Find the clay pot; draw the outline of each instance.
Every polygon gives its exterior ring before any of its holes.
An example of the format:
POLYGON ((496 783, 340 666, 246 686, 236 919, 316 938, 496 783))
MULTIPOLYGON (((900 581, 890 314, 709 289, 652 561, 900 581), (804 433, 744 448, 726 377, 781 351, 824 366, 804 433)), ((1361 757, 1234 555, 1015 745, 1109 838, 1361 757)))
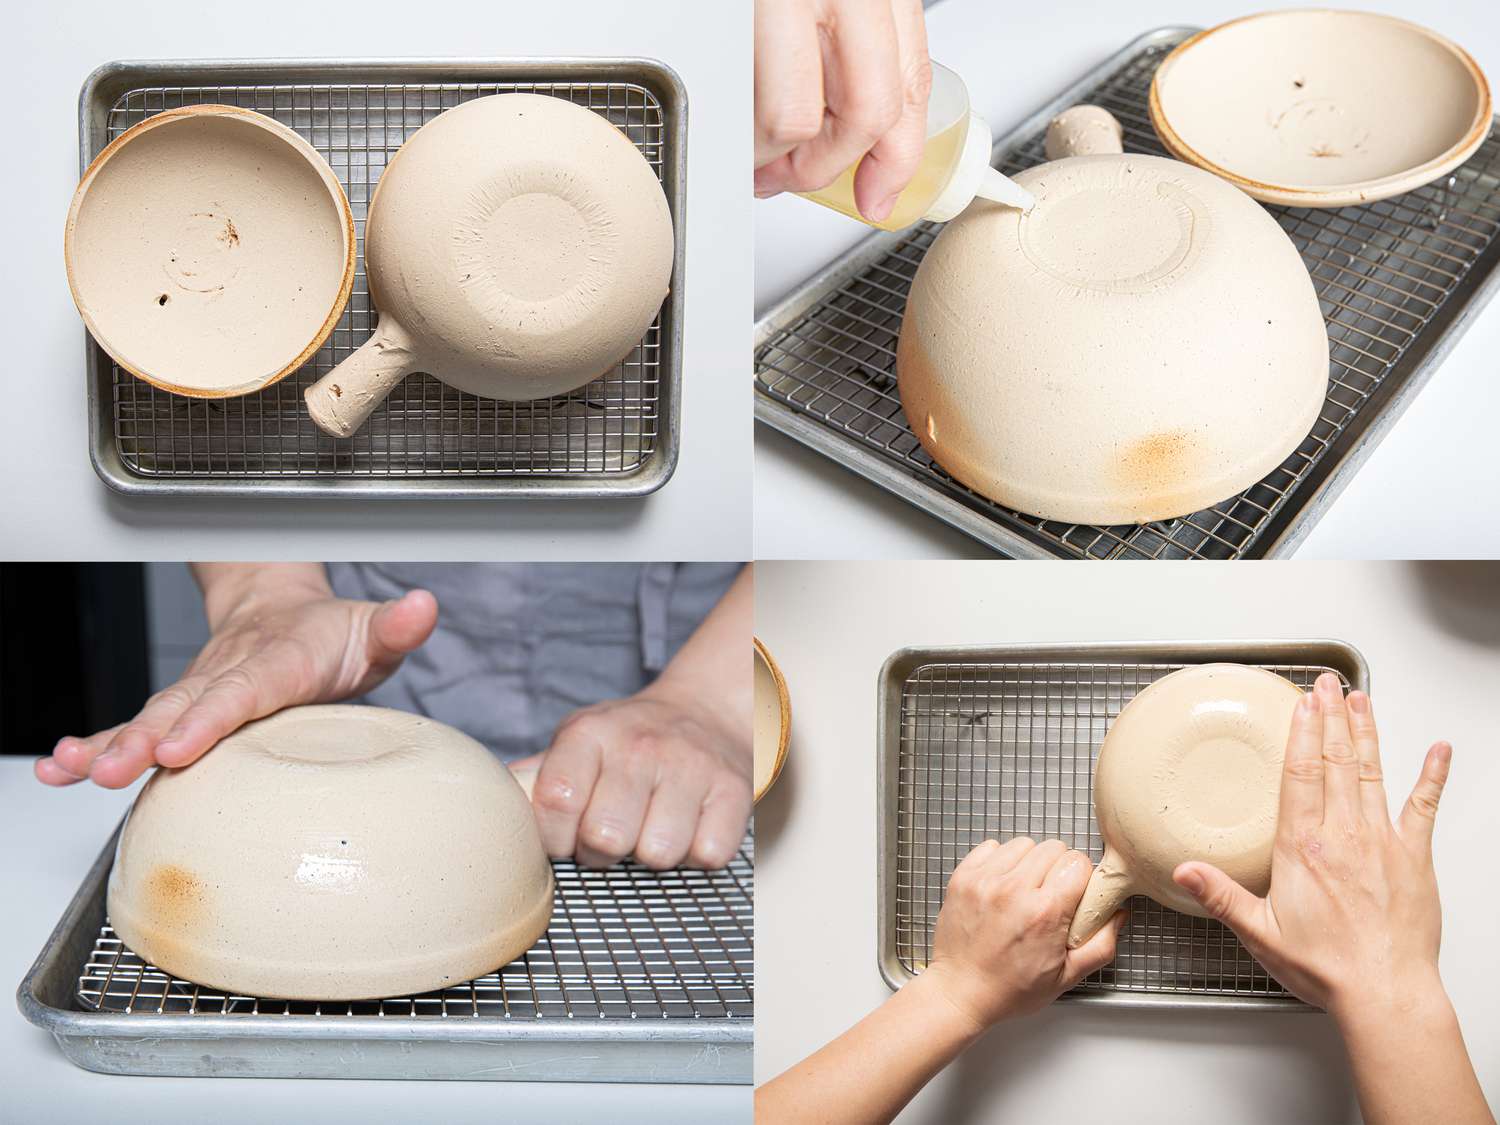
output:
POLYGON ((788 689, 782 673, 763 644, 756 638, 754 642, 754 721, 753 730, 754 798, 757 803, 775 782, 784 766, 788 754, 791 716, 788 689))
POLYGON ((73 198, 64 235, 67 272, 74 301, 91 334, 121 368, 169 392, 201 398, 221 398, 255 392, 278 381, 307 362, 329 336, 347 303, 355 272, 355 232, 352 214, 337 178, 322 157, 296 133, 262 114, 229 106, 197 105, 166 111, 137 124, 106 147, 88 168, 73 198))
POLYGON ((1192 860, 1213 863, 1256 895, 1269 890, 1284 753, 1294 711, 1302 693, 1286 679, 1262 669, 1232 664, 1210 664, 1179 670, 1150 685, 1129 702, 1113 722, 1100 749, 1093 779, 1095 816, 1106 848, 1088 883, 1070 929, 1068 945, 1075 948, 1089 939, 1131 895, 1144 894, 1180 913, 1206 917, 1200 906, 1171 880, 1177 865, 1192 860))
POLYGON ((1166 57, 1153 78, 1149 101, 1152 122, 1167 149, 1179 158, 1204 167, 1265 202, 1308 207, 1335 207, 1387 198, 1434 181, 1466 161, 1487 137, 1493 112, 1488 84, 1474 60, 1452 42, 1422 27, 1388 16, 1348 11, 1306 10, 1265 13, 1235 20, 1191 37, 1166 57))
POLYGON ((366 269, 380 321, 367 343, 305 393, 309 412, 317 426, 338 438, 352 435, 405 375, 424 370, 457 389, 488 398, 524 401, 569 392, 608 372, 639 343, 667 295, 675 247, 671 216, 658 179, 633 143, 600 115, 559 98, 528 94, 505 94, 476 99, 446 111, 418 131, 400 150, 379 179, 366 228, 366 269))
POLYGON ((546 931, 553 903, 553 877, 528 800, 507 770, 480 744, 451 728, 419 716, 373 707, 336 705, 293 708, 241 728, 188 768, 157 771, 138 796, 121 835, 108 887, 107 916, 126 946, 174 976, 228 992, 259 997, 340 1000, 408 995, 453 985, 497 969, 523 953, 546 931))
POLYGON ((1290 239, 1263 209, 1228 183, 1181 162, 1134 154, 1076 156, 1028 169, 1015 177, 1039 201, 1030 213, 978 201, 944 228, 921 262, 908 297, 897 353, 898 388, 908 422, 929 456, 957 480, 1000 504, 1049 520, 1087 524, 1129 524, 1182 516, 1228 498, 1274 471, 1309 432, 1324 402, 1329 366, 1327 334, 1311 279, 1290 239))

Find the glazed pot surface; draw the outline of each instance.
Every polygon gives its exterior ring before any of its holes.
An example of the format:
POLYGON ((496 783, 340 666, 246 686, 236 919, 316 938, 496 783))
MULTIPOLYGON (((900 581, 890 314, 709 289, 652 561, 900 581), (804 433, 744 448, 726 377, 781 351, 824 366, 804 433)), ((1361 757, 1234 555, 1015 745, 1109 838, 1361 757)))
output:
POLYGON ((1476 63, 1455 44, 1414 23, 1371 13, 1309 10, 1265 13, 1230 22, 1191 38, 1164 60, 1153 80, 1150 101, 1152 122, 1171 153, 1224 176, 1251 195, 1266 202, 1318 207, 1350 205, 1386 198, 1432 182, 1467 159, 1489 133, 1492 109, 1488 86, 1476 63))
POLYGON ((1317 418, 1328 385, 1327 333, 1312 282, 1292 242, 1265 210, 1225 182, 1181 162, 1134 154, 1077 156, 1034 167, 1016 177, 1039 201, 1029 214, 979 201, 947 225, 922 260, 908 299, 897 351, 898 390, 908 422, 929 456, 961 483, 1006 506, 1046 519, 1083 524, 1130 524, 1181 516, 1223 500, 1259 481, 1295 450, 1317 418))
POLYGON ((108 918, 127 946, 169 973, 203 985, 249 996, 334 1000, 398 996, 445 987, 494 970, 523 953, 545 932, 551 914, 553 880, 528 799, 507 770, 481 744, 427 718, 374 707, 331 705, 293 708, 245 726, 186 769, 159 770, 141 791, 122 832, 108 891, 108 918))
POLYGON ((1093 782, 1095 813, 1106 850, 1084 893, 1070 936, 1070 945, 1085 942, 1130 894, 1144 894, 1182 913, 1204 917, 1203 909, 1171 880, 1176 866, 1191 859, 1215 864, 1255 894, 1264 894, 1269 887, 1285 746, 1301 691, 1283 677, 1259 668, 1230 664, 1211 664, 1179 670, 1151 684, 1128 703, 1111 726, 1100 749, 1093 782))
POLYGON ((314 422, 336 436, 349 436, 404 375, 423 370, 455 388, 488 398, 525 401, 569 392, 609 372, 641 342, 667 295, 675 248, 671 214, 656 174, 629 138, 598 114, 559 98, 528 94, 505 94, 476 99, 442 113, 408 140, 380 178, 366 231, 367 273, 381 320, 369 342, 306 394, 314 422))
POLYGON ((306 362, 328 336, 346 304, 354 276, 354 225, 338 181, 321 157, 297 135, 263 115, 227 107, 197 106, 152 117, 123 136, 101 154, 80 184, 67 224, 66 251, 74 299, 93 336, 123 368, 165 389, 199 398, 246 394, 275 382, 306 362))

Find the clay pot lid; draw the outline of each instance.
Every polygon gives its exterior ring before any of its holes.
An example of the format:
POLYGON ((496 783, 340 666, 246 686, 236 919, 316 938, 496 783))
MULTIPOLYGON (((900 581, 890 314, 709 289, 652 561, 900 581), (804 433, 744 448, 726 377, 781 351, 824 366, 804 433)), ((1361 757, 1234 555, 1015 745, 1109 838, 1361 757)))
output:
POLYGON ((1129 894, 1142 893, 1180 912, 1202 916, 1203 910, 1171 880, 1173 870, 1182 862, 1198 860, 1214 863, 1257 894, 1266 892, 1269 882, 1284 753, 1294 711, 1302 694, 1289 680, 1263 669, 1235 664, 1210 664, 1178 670, 1152 683, 1127 703, 1110 727, 1100 748, 1093 781, 1095 811, 1106 852, 1090 881, 1072 931, 1084 941, 1129 894))
POLYGON ((122 831, 108 890, 108 918, 127 946, 165 971, 200 984, 249 996, 336 1000, 398 996, 444 987, 490 972, 524 952, 545 932, 552 910, 553 880, 529 802, 507 769, 478 742, 429 718, 373 707, 330 705, 293 708, 241 728, 188 768, 157 771, 138 796, 122 831))
POLYGON ((1389 16, 1332 9, 1261 13, 1232 21, 1193 36, 1173 50, 1160 65, 1151 84, 1149 107, 1153 124, 1169 152, 1225 178, 1263 202, 1310 207, 1334 207, 1383 199, 1431 183, 1468 159, 1489 134, 1492 110, 1489 86, 1475 61, 1454 43, 1420 26, 1389 16))
POLYGON ((789 695, 785 679, 770 653, 759 639, 754 638, 754 716, 753 739, 754 775, 754 799, 758 802, 777 780, 785 764, 788 753, 791 716, 789 695))
POLYGON ((897 346, 898 388, 906 417, 928 455, 957 480, 1001 504, 1044 519, 1083 524, 1130 524, 1181 516, 1224 500, 1272 473, 1306 436, 1323 405, 1328 379, 1328 337, 1312 281, 1291 240, 1267 212, 1227 182, 1182 162, 1152 156, 1103 154, 1068 158, 1028 169, 1016 177, 1039 201, 1030 213, 980 202, 946 225, 923 258, 912 284, 897 346))
POLYGON ((272 384, 306 363, 328 337, 347 303, 355 273, 354 221, 340 184, 322 157, 299 135, 260 113, 229 106, 197 105, 166 111, 137 124, 106 147, 88 168, 74 196, 66 224, 65 255, 72 296, 91 334, 122 368, 164 390, 195 397, 218 398, 246 394, 272 384))

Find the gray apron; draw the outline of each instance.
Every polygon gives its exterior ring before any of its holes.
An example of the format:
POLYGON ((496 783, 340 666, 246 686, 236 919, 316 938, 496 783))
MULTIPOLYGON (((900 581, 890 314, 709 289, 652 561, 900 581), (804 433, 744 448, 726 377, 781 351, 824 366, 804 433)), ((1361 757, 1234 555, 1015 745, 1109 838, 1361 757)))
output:
POLYGON ((578 707, 639 692, 656 676, 726 592, 741 564, 699 563, 515 563, 329 563, 329 583, 339 597, 386 601, 420 586, 437 596, 440 618, 431 639, 407 657, 396 674, 363 697, 365 702, 422 714, 461 729, 507 761, 545 750, 558 723, 578 707))

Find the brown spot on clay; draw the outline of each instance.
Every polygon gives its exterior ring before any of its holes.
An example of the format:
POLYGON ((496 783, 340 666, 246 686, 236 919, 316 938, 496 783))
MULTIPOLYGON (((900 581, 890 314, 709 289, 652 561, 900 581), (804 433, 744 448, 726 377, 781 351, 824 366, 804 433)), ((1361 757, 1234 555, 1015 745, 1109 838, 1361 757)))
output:
POLYGON ((1191 435, 1183 431, 1167 431, 1152 435, 1125 448, 1118 457, 1117 468, 1122 485, 1136 498, 1133 506, 1142 520, 1158 519, 1160 511, 1177 505, 1177 497, 1190 490, 1199 460, 1199 452, 1191 435))
POLYGON ((231 247, 239 245, 240 239, 237 230, 232 220, 226 217, 226 241, 231 247))
POLYGON ((343 396, 341 386, 335 383, 330 385, 330 389, 336 398, 343 396))
POLYGON ((179 932, 193 927, 205 914, 205 886, 195 875, 180 866, 168 864, 156 867, 148 877, 145 899, 154 928, 169 932, 179 932))
POLYGON ((1327 145, 1320 145, 1310 150, 1310 155, 1316 158, 1327 158, 1336 157, 1340 155, 1338 151, 1327 145))

